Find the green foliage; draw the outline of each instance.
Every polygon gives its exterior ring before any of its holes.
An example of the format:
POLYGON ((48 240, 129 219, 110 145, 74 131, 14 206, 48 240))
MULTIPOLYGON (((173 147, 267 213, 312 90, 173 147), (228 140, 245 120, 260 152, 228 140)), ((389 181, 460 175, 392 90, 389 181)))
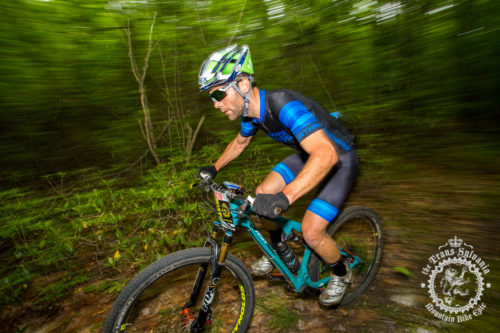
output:
MULTIPOLYGON (((200 234, 193 195, 198 195, 188 188, 194 179, 196 168, 186 165, 171 164, 160 166, 147 172, 130 187, 124 187, 119 181, 87 175, 87 180, 74 184, 70 192, 63 188, 58 191, 39 193, 40 197, 25 187, 1 192, 0 197, 4 204, 1 209, 2 218, 0 240, 10 247, 2 252, 2 261, 0 288, 1 293, 0 306, 22 300, 34 284, 36 289, 37 303, 49 303, 63 296, 72 288, 94 277, 103 269, 121 269, 124 265, 143 266, 165 254, 165 250, 171 250, 200 244, 200 234), (97 266, 89 272, 75 270, 79 260, 97 260, 97 266), (46 276, 55 275, 55 281, 39 286, 36 280, 46 276), (57 274, 70 272, 59 278, 57 274)), ((120 284, 104 288, 114 292, 122 288, 120 284)))
POLYGON ((41 305, 49 304, 53 302, 58 300, 67 294, 68 290, 87 281, 90 278, 84 274, 80 274, 70 273, 65 278, 59 279, 55 282, 44 286, 38 287, 36 291, 38 296, 34 303, 35 304, 43 304, 41 305))
POLYGON ((397 266, 392 268, 394 272, 400 273, 409 278, 414 278, 415 276, 415 274, 411 272, 411 271, 404 267, 397 266))
MULTIPOLYGON (((3 42, 0 54, 2 124, 0 154, 3 182, 9 184, 30 181, 43 174, 74 170, 82 166, 108 168, 133 163, 147 148, 137 121, 141 119, 139 95, 134 77, 131 73, 125 30, 130 20, 133 51, 139 65, 147 52, 152 20, 155 12, 157 18, 153 33, 153 49, 145 82, 151 114, 156 130, 158 152, 165 161, 172 157, 172 149, 184 149, 186 142, 186 123, 195 124, 200 115, 211 108, 209 100, 197 91, 196 78, 200 63, 213 50, 233 42, 246 43, 251 47, 258 84, 266 89, 281 88, 296 89, 316 99, 330 109, 341 110, 359 135, 381 134, 408 148, 428 149, 429 142, 420 139, 442 137, 444 132, 477 131, 499 135, 495 120, 498 102, 498 44, 495 38, 499 7, 495 0, 475 1, 458 0, 444 10, 442 1, 371 2, 367 1, 298 1, 294 0, 202 2, 198 1, 84 1, 12 1, 0 3, 0 10, 4 18, 0 24, 0 38, 3 42)), ((220 131, 223 115, 214 116, 216 120, 208 126, 220 131)))
POLYGON ((269 329, 280 332, 287 331, 294 328, 298 327, 299 316, 295 311, 290 310, 286 303, 284 303, 282 299, 276 296, 264 296, 257 299, 256 305, 263 309, 272 316, 268 323, 269 329))

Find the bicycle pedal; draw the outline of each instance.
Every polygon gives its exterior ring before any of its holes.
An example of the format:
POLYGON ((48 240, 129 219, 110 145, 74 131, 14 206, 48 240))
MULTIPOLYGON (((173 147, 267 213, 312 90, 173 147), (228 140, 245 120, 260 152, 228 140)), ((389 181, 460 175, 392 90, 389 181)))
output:
POLYGON ((283 275, 275 273, 274 274, 268 273, 267 276, 268 281, 286 281, 285 277, 283 275))
POLYGON ((306 287, 303 292, 304 295, 317 297, 323 292, 325 288, 324 287, 318 288, 306 287))

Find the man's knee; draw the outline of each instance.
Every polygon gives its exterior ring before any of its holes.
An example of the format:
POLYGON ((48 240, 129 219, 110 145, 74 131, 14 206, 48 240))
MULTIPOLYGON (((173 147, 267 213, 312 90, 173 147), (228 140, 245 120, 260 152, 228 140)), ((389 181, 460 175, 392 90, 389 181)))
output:
POLYGON ((315 249, 320 248, 326 237, 330 237, 325 233, 325 231, 312 228, 303 228, 302 233, 303 236, 305 241, 312 249, 315 249))
POLYGON ((256 194, 272 194, 276 193, 275 185, 274 187, 273 184, 272 184, 264 182, 259 185, 258 186, 256 189, 256 194))
POLYGON ((282 177, 279 173, 272 171, 261 184, 257 186, 256 190, 256 194, 274 194, 280 192, 286 185, 282 177))
POLYGON ((255 193, 258 194, 265 194, 270 193, 269 190, 268 186, 265 185, 265 184, 261 184, 257 186, 255 193))

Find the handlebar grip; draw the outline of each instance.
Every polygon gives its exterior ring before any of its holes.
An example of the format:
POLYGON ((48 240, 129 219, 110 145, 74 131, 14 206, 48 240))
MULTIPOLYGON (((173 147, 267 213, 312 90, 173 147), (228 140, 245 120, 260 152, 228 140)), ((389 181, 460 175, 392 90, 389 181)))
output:
POLYGON ((274 214, 279 215, 281 214, 282 210, 280 207, 275 207, 274 212, 274 214))

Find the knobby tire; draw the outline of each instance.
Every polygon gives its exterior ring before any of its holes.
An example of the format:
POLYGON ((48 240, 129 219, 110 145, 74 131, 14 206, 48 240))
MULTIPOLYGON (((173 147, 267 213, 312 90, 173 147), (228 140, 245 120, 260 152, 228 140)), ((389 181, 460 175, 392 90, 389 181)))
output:
MULTIPOLYGON (((362 258, 364 262, 360 267, 353 269, 353 278, 341 302, 338 306, 348 305, 366 290, 373 280, 381 263, 382 258, 383 240, 382 228, 380 220, 376 213, 368 208, 360 206, 353 206, 347 208, 341 213, 337 219, 333 221, 327 229, 327 234, 333 237, 339 247, 352 253, 362 258)), ((311 257, 310 266, 310 275, 314 282, 329 275, 329 269, 319 256, 315 254, 311 257)))
MULTIPOLYGON (((155 331, 184 332, 189 331, 189 324, 185 323, 186 318, 181 316, 182 308, 189 298, 198 268, 203 265, 210 268, 211 248, 193 248, 175 252, 160 259, 141 271, 123 290, 113 305, 105 325, 104 332, 146 332, 155 331)), ((211 306, 211 321, 205 331, 245 332, 250 324, 255 304, 255 293, 252 279, 244 264, 233 255, 228 254, 225 261, 223 271, 214 300, 211 306)), ((207 273, 197 302, 192 313, 195 317, 201 306, 210 275, 211 268, 207 273)))

